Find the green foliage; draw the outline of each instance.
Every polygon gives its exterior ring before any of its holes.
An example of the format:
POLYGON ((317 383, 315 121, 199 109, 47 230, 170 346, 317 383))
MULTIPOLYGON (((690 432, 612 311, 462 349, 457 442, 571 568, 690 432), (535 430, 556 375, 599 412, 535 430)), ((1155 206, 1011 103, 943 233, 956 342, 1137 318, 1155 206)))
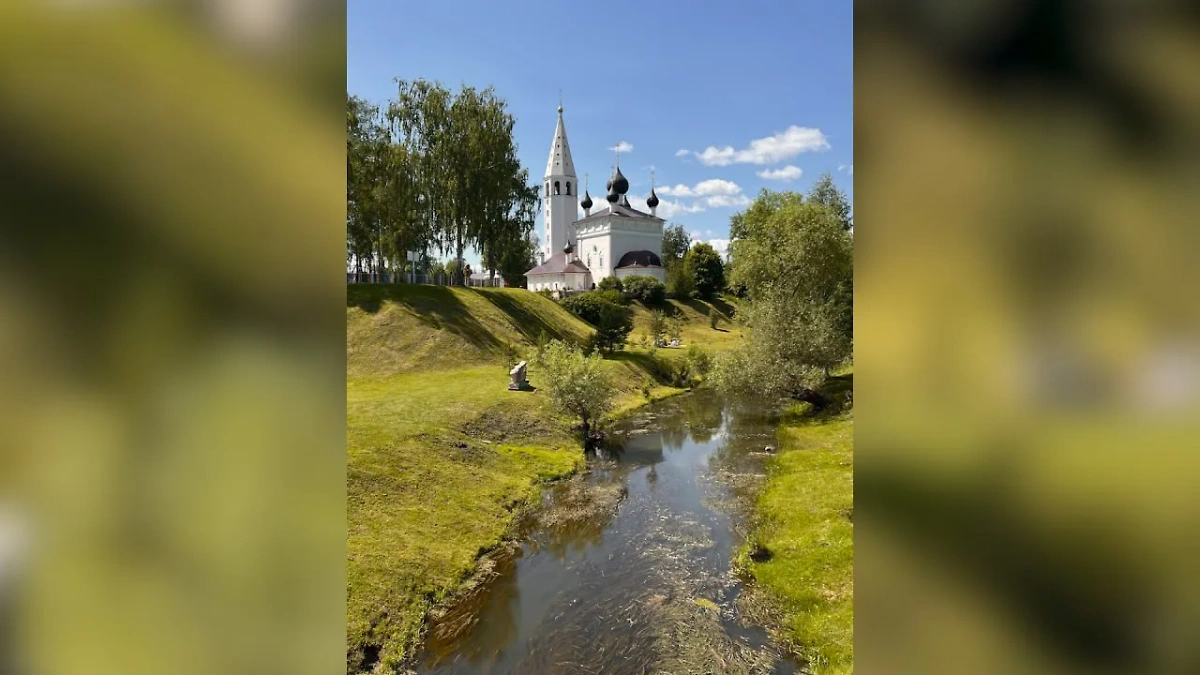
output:
POLYGON ((712 357, 708 352, 696 345, 693 344, 688 346, 685 356, 685 371, 684 376, 690 386, 694 386, 709 375, 712 365, 712 357))
POLYGON ((853 226, 850 203, 846 197, 836 186, 830 173, 827 172, 821 175, 810 190, 807 198, 808 202, 817 204, 828 208, 844 230, 851 230, 853 226))
POLYGON ((685 263, 679 263, 668 270, 667 293, 673 298, 680 300, 687 300, 692 298, 695 291, 695 286, 693 276, 685 263))
MULTIPOLYGON (((521 168, 512 133, 514 122, 505 102, 490 88, 481 90, 465 86, 455 93, 438 83, 419 80, 398 82, 397 96, 382 110, 350 95, 347 99, 347 260, 357 268, 386 265, 388 269, 402 271, 407 251, 436 249, 460 259, 469 245, 480 251, 484 269, 500 272, 511 285, 520 285, 520 276, 530 268, 535 244, 530 244, 539 201, 538 188, 530 185, 527 171, 521 168)), ((462 282, 461 270, 454 270, 456 281, 462 282)))
POLYGON ((710 328, 716 330, 721 316, 718 310, 714 307, 710 308, 709 315, 709 320, 710 328))
POLYGON ((620 291, 613 289, 601 290, 592 291, 595 295, 597 297, 609 302, 620 305, 623 305, 627 303, 627 299, 620 291))
POLYGON ((569 297, 562 301, 562 306, 569 311, 595 327, 597 332, 589 339, 593 340, 588 346, 606 352, 611 352, 624 346, 629 334, 633 328, 633 312, 628 308, 612 300, 611 291, 591 291, 569 297))
POLYGON ((668 316, 665 321, 666 337, 671 340, 681 340, 682 338, 683 322, 678 316, 668 316))
POLYGON ((717 362, 713 379, 722 389, 759 395, 795 396, 822 383, 830 370, 848 359, 852 351, 853 309, 853 250, 851 236, 831 209, 792 193, 773 193, 764 190, 738 221, 742 236, 731 245, 734 264, 732 282, 745 286, 747 299, 739 313, 749 331, 745 347, 723 354, 717 362))
POLYGON ((639 301, 648 306, 659 306, 666 300, 666 288, 664 284, 653 277, 641 275, 628 276, 624 281, 624 294, 627 298, 639 301))
POLYGON ((714 297, 725 288, 724 265, 720 254, 709 244, 702 242, 698 242, 688 251, 684 261, 684 268, 691 275, 694 288, 702 298, 710 299, 714 297))
POLYGON ((691 245, 690 238, 681 224, 669 224, 664 229, 662 251, 662 258, 665 268, 669 271, 677 265, 682 262, 691 245))
POLYGON ((536 366, 542 370, 540 381, 544 382, 543 388, 548 394, 553 405, 579 419, 585 432, 613 407, 616 389, 604 370, 602 360, 596 355, 585 356, 579 349, 560 341, 553 341, 542 352, 536 366))
POLYGON ((658 346, 665 338, 667 331, 667 317, 663 312, 655 311, 651 313, 648 326, 648 331, 654 346, 658 346))
POLYGON ((601 280, 597 285, 597 289, 603 291, 614 290, 619 293, 623 291, 623 285, 620 279, 615 276, 610 276, 601 280))

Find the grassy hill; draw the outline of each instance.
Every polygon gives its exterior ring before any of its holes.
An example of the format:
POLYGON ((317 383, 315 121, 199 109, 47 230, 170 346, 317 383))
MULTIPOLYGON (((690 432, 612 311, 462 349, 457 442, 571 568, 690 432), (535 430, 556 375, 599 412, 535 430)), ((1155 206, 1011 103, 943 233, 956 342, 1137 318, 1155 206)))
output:
MULTIPOLYGON (((414 654, 428 609, 452 595, 480 565, 480 556, 498 545, 509 533, 521 505, 538 495, 539 483, 571 473, 583 463, 582 451, 568 426, 542 393, 507 392, 508 370, 516 361, 527 357, 541 336, 580 341, 594 330, 548 298, 520 289, 474 289, 403 285, 360 285, 347 288, 348 603, 347 608, 347 671, 371 670, 377 663, 397 664, 414 654)), ((673 392, 665 374, 684 350, 630 348, 605 359, 622 392, 617 407, 628 409, 673 392)), ((672 302, 667 310, 684 320, 684 341, 719 348, 738 335, 709 328, 706 304, 672 302)), ((635 305, 635 324, 642 332, 650 312, 635 305)), ((529 380, 538 387, 537 368, 530 368, 529 380)))

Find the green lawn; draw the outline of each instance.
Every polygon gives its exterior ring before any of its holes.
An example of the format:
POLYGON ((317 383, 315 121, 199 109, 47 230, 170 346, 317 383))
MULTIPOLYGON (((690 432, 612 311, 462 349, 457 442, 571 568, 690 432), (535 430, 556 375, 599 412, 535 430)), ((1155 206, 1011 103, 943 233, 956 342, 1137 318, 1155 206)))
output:
MULTIPOLYGON (((569 474, 581 466, 584 457, 568 421, 551 410, 543 392, 521 393, 507 391, 508 370, 517 359, 526 357, 539 336, 580 340, 593 330, 552 301, 523 290, 364 285, 348 287, 347 476, 348 555, 347 671, 370 669, 376 662, 395 667, 414 654, 430 607, 451 595, 476 569, 480 556, 510 535, 521 506, 539 494, 539 483, 569 474)), ((632 349, 617 353, 605 361, 619 387, 618 414, 653 400, 682 391, 664 385, 663 374, 671 359, 682 358, 683 350, 632 349)), ((727 334, 707 328, 707 317, 695 312, 685 330, 727 341, 727 334)), ((539 386, 537 369, 530 368, 529 380, 539 386)))
POLYGON ((744 554, 740 563, 753 575, 757 586, 780 621, 780 633, 807 663, 809 671, 820 675, 853 672, 853 419, 847 416, 834 418, 786 419, 778 433, 779 453, 770 463, 768 481, 757 503, 758 525, 752 537, 770 556, 757 563, 744 554))

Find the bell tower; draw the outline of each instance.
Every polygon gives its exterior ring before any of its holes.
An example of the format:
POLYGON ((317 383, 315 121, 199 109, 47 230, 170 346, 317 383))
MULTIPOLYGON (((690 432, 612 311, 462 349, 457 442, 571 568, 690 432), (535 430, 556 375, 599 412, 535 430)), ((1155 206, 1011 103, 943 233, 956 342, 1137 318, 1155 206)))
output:
POLYGON ((543 251, 547 260, 566 246, 571 235, 569 231, 571 224, 576 220, 578 211, 578 182, 565 131, 563 119, 563 109, 560 103, 557 109, 558 115, 557 125, 545 173, 543 193, 544 215, 544 240, 543 251))

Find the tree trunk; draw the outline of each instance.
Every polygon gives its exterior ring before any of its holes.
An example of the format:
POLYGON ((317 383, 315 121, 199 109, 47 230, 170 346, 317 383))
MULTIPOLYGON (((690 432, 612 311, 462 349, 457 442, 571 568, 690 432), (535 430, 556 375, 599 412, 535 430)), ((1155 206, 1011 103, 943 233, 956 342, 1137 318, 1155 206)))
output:
POLYGON ((832 401, 817 391, 808 388, 804 388, 792 394, 792 398, 799 401, 809 403, 813 408, 814 413, 825 409, 832 401))

